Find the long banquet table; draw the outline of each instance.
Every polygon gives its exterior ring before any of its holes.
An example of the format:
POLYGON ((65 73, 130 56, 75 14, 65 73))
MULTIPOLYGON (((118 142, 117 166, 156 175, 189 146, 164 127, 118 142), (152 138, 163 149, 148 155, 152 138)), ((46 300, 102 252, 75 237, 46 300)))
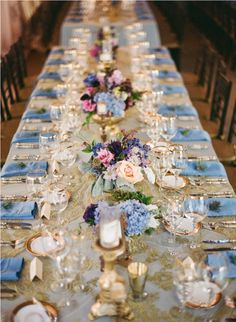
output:
MULTIPOLYGON (((173 258, 169 253, 167 248, 161 242, 168 234, 161 225, 151 236, 145 235, 135 238, 131 243, 132 259, 146 262, 149 266, 149 274, 146 289, 149 294, 147 299, 139 303, 130 301, 135 317, 134 321, 156 322, 173 321, 204 321, 210 311, 202 310, 187 309, 184 313, 179 313, 179 304, 174 290, 173 279, 173 258)), ((41 300, 46 300, 57 305, 60 296, 51 292, 49 288, 50 283, 55 279, 55 268, 50 258, 40 257, 44 270, 42 282, 38 280, 31 282, 29 278, 29 263, 34 257, 24 249, 14 249, 2 247, 2 256, 15 256, 19 255, 25 257, 25 265, 20 280, 16 282, 4 282, 8 286, 16 289, 19 294, 14 300, 2 300, 2 320, 7 321, 14 307, 27 299, 32 299, 33 296, 41 300)), ((100 275, 100 269, 99 254, 92 248, 95 238, 93 230, 84 224, 82 228, 85 239, 81 242, 86 258, 84 268, 79 268, 88 287, 83 292, 79 291, 72 296, 78 301, 77 306, 69 310, 60 309, 60 321, 69 322, 84 322, 89 321, 87 316, 98 292, 97 280, 100 275)), ((81 151, 81 146, 85 138, 99 142, 101 140, 97 125, 93 123, 90 126, 74 133, 78 154, 78 161, 73 167, 72 173, 74 177, 69 187, 72 197, 64 214, 68 228, 72 231, 78 231, 78 224, 81 220, 84 210, 93 200, 90 193, 93 180, 89 174, 82 174, 78 167, 79 162, 87 159, 81 151)), ((220 229, 216 231, 202 229, 201 233, 196 237, 176 238, 180 244, 179 252, 184 252, 192 241, 199 242, 204 239, 232 238, 235 233, 232 229, 220 229)), ((234 192, 229 182, 219 184, 206 183, 201 186, 189 185, 185 188, 186 193, 197 192, 209 195, 224 195, 227 191, 230 197, 234 197, 234 192)), ((126 117, 120 124, 120 128, 137 130, 137 136, 145 142, 149 139, 142 128, 137 108, 133 107, 127 112, 126 117)), ((194 144, 201 147, 193 150, 193 142, 179 142, 188 146, 189 157, 197 157, 202 156, 217 159, 215 152, 210 141, 195 141, 194 144)), ((32 96, 27 105, 27 110, 34 108, 50 108, 51 104, 63 102, 63 97, 55 98, 44 97, 36 98, 32 96)), ((15 239, 23 237, 29 238, 39 229, 36 224, 40 222, 40 218, 32 221, 36 225, 35 231, 8 230, 2 230, 2 239, 15 239)), ((127 47, 121 47, 118 51, 117 64, 124 74, 134 79, 135 75, 131 74, 127 58, 129 54, 127 47)), ((52 61, 62 58, 64 47, 57 47, 52 50, 44 66, 41 74, 49 71, 55 73, 58 69, 58 65, 48 64, 52 61)), ((26 183, 2 185, 2 195, 26 194, 26 183)), ((184 94, 163 95, 165 102, 169 104, 191 104, 188 92, 184 94)), ((215 321, 223 321, 229 310, 224 304, 222 300, 218 305, 210 310, 215 321)), ((14 154, 26 153, 30 155, 39 153, 39 149, 20 149, 12 143, 6 163, 14 162, 13 158, 14 154)), ((202 128, 198 117, 188 118, 178 119, 178 126, 185 128, 202 128)), ((161 196, 158 187, 143 184, 139 187, 148 195, 153 195, 155 203, 161 196)), ((232 279, 226 291, 230 295, 235 294, 236 280, 232 279)), ((51 122, 42 122, 32 124, 43 130, 51 126, 51 122)), ((124 267, 118 265, 117 270, 127 281, 127 273, 124 267)), ((56 86, 58 81, 46 79, 45 84, 51 88, 56 86)), ((22 120, 17 131, 21 132, 25 125, 31 125, 30 121, 22 120)), ((44 220, 45 225, 57 222, 55 213, 48 222, 44 220)), ((198 249, 189 249, 193 257, 198 258, 198 249)), ((117 318, 100 318, 100 321, 117 321, 117 318)), ((34 91, 41 88, 43 83, 39 80, 34 91)), ((93 69, 94 63, 91 59, 89 69, 93 69)), ((184 85, 181 77, 176 83, 184 85)), ((170 196, 176 192, 165 191, 170 196)), ((171 64, 171 69, 175 71, 175 65, 171 64)), ((49 173, 51 170, 51 163, 49 159, 49 173)), ((236 211, 229 218, 235 218, 236 211)), ((214 218, 215 222, 222 218, 214 218)), ((164 79, 162 83, 169 82, 164 79)))
MULTIPOLYGON (((109 13, 107 23, 115 27, 119 38, 119 43, 121 47, 127 45, 127 41, 124 27, 133 21, 141 21, 143 25, 143 29, 147 34, 147 39, 150 43, 150 46, 153 48, 160 46, 161 42, 159 30, 158 26, 154 17, 146 1, 137 1, 135 5, 135 11, 130 14, 120 10, 117 15, 117 7, 115 13, 109 13)), ((75 1, 61 27, 61 37, 60 42, 62 46, 68 46, 70 37, 72 37, 72 33, 75 28, 89 28, 92 33, 92 39, 93 43, 96 39, 96 36, 101 24, 99 20, 99 13, 93 13, 93 17, 86 18, 86 16, 80 8, 80 3, 75 1)))

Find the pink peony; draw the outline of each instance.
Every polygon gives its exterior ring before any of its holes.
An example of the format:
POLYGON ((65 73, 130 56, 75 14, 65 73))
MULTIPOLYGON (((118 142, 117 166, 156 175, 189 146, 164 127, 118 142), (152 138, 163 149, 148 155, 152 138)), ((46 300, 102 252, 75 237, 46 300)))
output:
POLYGON ((105 167, 108 167, 110 163, 110 162, 114 157, 114 156, 109 150, 105 149, 101 149, 97 154, 98 159, 102 162, 105 167))
POLYGON ((117 70, 114 70, 112 74, 108 79, 109 83, 116 85, 120 85, 121 84, 123 80, 123 76, 121 72, 120 71, 116 69, 117 70))
POLYGON ((96 103, 92 103, 92 101, 90 100, 85 100, 83 101, 82 102, 82 107, 85 112, 92 112, 94 111, 96 107, 96 103))
POLYGON ((95 46, 90 49, 90 53, 92 57, 97 57, 99 53, 100 49, 99 47, 95 45, 95 46))
POLYGON ((90 96, 94 94, 95 90, 94 88, 90 86, 91 87, 87 87, 86 90, 87 94, 90 96))

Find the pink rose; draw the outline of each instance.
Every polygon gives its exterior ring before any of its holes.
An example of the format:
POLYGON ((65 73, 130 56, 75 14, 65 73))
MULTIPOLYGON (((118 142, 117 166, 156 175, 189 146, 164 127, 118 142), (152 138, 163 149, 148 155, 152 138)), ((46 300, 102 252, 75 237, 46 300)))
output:
POLYGON ((93 95, 95 91, 96 90, 92 87, 91 86, 87 87, 86 91, 89 96, 93 95))
POLYGON ((143 180, 143 175, 139 166, 134 166, 131 162, 123 160, 123 161, 118 162, 117 165, 116 174, 117 172, 118 177, 122 178, 129 182, 134 184, 143 180))
POLYGON ((120 71, 116 69, 117 70, 114 70, 112 74, 108 79, 109 83, 117 85, 120 85, 121 84, 123 80, 123 76, 121 72, 120 71))
POLYGON ((92 112, 94 111, 96 107, 96 103, 92 103, 92 101, 90 100, 85 100, 83 101, 82 102, 82 107, 85 112, 92 112))
POLYGON ((109 150, 105 149, 101 149, 97 154, 98 159, 102 162, 105 167, 108 167, 110 163, 110 162, 114 157, 114 156, 109 150))

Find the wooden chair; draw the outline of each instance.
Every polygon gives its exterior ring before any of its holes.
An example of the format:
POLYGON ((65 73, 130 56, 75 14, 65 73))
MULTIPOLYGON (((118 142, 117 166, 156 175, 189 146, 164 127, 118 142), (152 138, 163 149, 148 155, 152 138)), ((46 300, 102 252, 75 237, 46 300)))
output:
POLYGON ((5 59, 6 58, 2 58, 1 61, 1 121, 4 121, 8 119, 11 119, 12 117, 10 110, 10 106, 14 103, 14 97, 12 91, 12 85, 10 77, 5 59))
POLYGON ((27 70, 25 58, 24 52, 24 48, 22 38, 18 38, 20 39, 13 45, 13 50, 15 55, 18 75, 19 84, 20 88, 23 88, 25 85, 24 79, 27 75, 27 70))
POLYGON ((23 81, 22 76, 19 72, 19 70, 17 62, 16 54, 13 45, 10 50, 6 56, 6 60, 7 68, 12 84, 14 91, 15 101, 19 102, 20 100, 19 89, 21 86, 23 81))
POLYGON ((228 142, 232 143, 236 143, 236 103, 235 101, 234 109, 231 121, 228 137, 228 142))
POLYGON ((217 72, 214 90, 213 94, 213 98, 211 108, 210 120, 213 121, 219 121, 219 125, 218 130, 216 135, 213 135, 213 139, 214 138, 222 139, 223 138, 225 122, 227 112, 229 103, 229 99, 232 85, 232 82, 229 80, 227 78, 223 73, 219 72, 217 72))

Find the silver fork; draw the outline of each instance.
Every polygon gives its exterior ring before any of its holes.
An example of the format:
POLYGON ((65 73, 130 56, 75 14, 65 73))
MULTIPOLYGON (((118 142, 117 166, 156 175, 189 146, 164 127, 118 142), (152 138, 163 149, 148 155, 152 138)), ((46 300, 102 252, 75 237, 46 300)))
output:
POLYGON ((8 241, 0 240, 0 245, 1 247, 5 246, 14 248, 14 249, 18 248, 23 247, 24 243, 26 240, 25 236, 24 238, 23 238, 16 240, 8 241))

